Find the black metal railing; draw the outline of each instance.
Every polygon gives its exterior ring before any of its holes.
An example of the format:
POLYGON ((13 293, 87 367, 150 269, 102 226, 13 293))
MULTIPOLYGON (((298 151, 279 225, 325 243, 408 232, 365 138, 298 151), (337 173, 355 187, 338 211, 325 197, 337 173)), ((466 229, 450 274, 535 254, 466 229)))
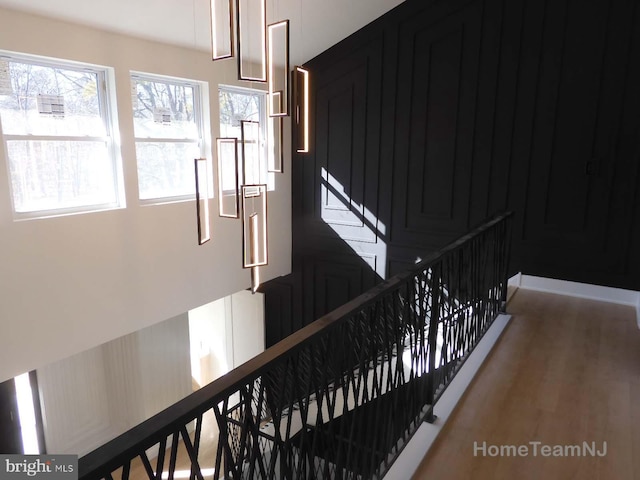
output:
POLYGON ((434 404, 499 312, 506 298, 507 267, 510 213, 496 217, 405 272, 389 280, 297 332, 260 355, 102 447, 79 459, 80 479, 115 478, 183 478, 277 479, 328 478, 362 479, 381 478, 420 425, 432 418, 434 404))

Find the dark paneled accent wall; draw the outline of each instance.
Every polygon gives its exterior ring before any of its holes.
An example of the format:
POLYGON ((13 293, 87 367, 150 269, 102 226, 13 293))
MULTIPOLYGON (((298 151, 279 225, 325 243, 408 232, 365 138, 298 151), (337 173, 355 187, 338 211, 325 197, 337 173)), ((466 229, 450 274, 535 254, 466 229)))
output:
POLYGON ((640 290, 640 6, 633 0, 410 0, 306 64, 312 73, 312 153, 293 157, 294 274, 265 285, 267 340, 269 345, 458 237, 494 213, 508 209, 516 211, 511 270, 536 275, 640 290))

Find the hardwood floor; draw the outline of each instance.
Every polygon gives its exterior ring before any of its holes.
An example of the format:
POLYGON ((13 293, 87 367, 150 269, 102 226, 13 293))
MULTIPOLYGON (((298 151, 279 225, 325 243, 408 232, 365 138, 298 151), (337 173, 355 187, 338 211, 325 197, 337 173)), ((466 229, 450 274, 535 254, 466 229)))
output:
POLYGON ((591 479, 614 480, 640 479, 640 334, 632 307, 523 290, 519 290, 510 301, 508 310, 513 316, 510 324, 465 394, 450 420, 423 461, 414 478, 418 480, 429 479, 591 479), (606 442, 606 456, 571 456, 572 451, 560 452, 569 456, 543 456, 542 445, 583 445, 583 441, 602 453, 606 442), (500 445, 528 446, 528 456, 491 456, 500 445), (481 448, 474 457, 474 442, 480 447, 486 442, 487 455, 483 457, 481 448))

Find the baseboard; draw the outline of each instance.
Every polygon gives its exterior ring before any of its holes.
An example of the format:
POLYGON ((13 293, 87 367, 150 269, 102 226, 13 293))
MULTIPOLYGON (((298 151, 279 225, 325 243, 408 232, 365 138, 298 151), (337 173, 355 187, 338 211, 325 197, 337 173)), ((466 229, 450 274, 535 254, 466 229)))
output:
POLYGON ((511 319, 511 315, 499 315, 473 351, 435 405, 434 412, 437 418, 433 424, 423 423, 408 443, 385 476, 385 480, 405 480, 413 476, 453 412, 454 409, 511 319))
POLYGON ((508 286, 520 287, 522 279, 522 273, 520 272, 508 279, 508 286))
POLYGON ((603 286, 575 282, 527 275, 523 274, 520 281, 520 288, 544 292, 553 293, 570 296, 584 298, 613 303, 637 306, 639 292, 603 286))
POLYGON ((569 281, 533 276, 519 273, 509 279, 509 285, 514 285, 519 288, 576 297, 632 306, 636 308, 636 317, 638 326, 640 329, 640 292, 636 291, 569 281))

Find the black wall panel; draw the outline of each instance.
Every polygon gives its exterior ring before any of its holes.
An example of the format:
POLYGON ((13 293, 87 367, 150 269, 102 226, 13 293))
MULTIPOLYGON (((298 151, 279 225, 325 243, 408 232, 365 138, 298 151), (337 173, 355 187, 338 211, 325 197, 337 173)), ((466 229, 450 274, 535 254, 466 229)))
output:
POLYGON ((640 290, 640 36, 640 7, 631 0, 465 0, 443 1, 408 0, 391 12, 306 64, 312 72, 312 153, 293 158, 294 274, 278 281, 273 288, 277 298, 283 298, 282 284, 290 284, 291 301, 270 301, 271 284, 267 284, 267 330, 270 341, 284 336, 448 243, 494 213, 508 209, 516 211, 511 269, 530 274, 640 290), (276 311, 281 308, 298 310, 290 314, 276 311))
POLYGON ((629 2, 592 1, 580 3, 565 1, 531 5, 523 31, 529 31, 531 51, 521 56, 520 97, 516 106, 515 144, 520 145, 512 159, 511 195, 509 206, 520 215, 515 240, 516 254, 523 272, 553 277, 632 288, 637 279, 624 273, 629 260, 629 225, 633 222, 630 212, 615 207, 637 187, 623 181, 631 172, 630 157, 617 149, 618 135, 628 73, 630 38, 634 5, 629 2))
MULTIPOLYGON (((302 327, 302 309, 299 303, 302 297, 301 292, 297 291, 300 287, 299 282, 289 281, 281 279, 277 279, 269 282, 268 287, 268 293, 265 297, 265 311, 269 321, 265 333, 265 341, 267 345, 271 346, 286 336, 302 327)), ((290 278, 287 280, 294 280, 290 278)))
POLYGON ((391 239, 394 243, 409 245, 420 244, 433 235, 441 235, 448 239, 465 233, 469 222, 469 202, 479 54, 483 1, 477 0, 456 11, 449 13, 434 23, 433 9, 429 8, 400 25, 399 55, 394 170, 394 188, 391 239))

